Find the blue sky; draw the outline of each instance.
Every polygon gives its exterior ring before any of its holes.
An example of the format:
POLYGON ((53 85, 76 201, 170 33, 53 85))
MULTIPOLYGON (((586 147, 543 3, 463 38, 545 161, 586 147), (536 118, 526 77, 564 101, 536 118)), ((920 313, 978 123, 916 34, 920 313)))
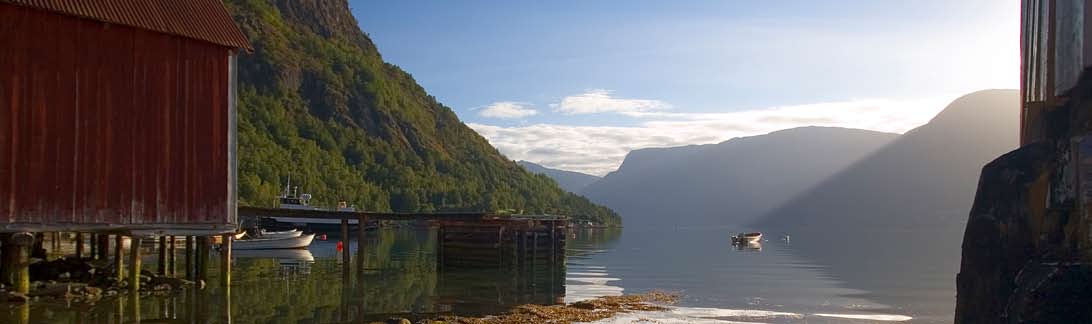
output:
POLYGON ((924 123, 958 95, 985 88, 1014 88, 1018 86, 1018 2, 1014 0, 831 1, 349 1, 362 29, 374 39, 385 59, 412 73, 419 83, 512 159, 526 159, 549 166, 601 175, 616 168, 626 153, 637 148, 709 143, 803 125, 843 126, 900 133, 924 123))

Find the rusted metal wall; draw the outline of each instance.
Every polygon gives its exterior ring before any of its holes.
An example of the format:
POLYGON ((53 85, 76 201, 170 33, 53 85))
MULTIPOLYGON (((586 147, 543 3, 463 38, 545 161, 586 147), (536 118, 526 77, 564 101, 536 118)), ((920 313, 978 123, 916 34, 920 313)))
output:
POLYGON ((231 49, 206 42, 0 3, 0 231, 65 228, 94 228, 222 230, 235 223, 233 194, 234 186, 230 178, 234 163, 229 155, 232 107, 229 103, 229 66, 231 49))

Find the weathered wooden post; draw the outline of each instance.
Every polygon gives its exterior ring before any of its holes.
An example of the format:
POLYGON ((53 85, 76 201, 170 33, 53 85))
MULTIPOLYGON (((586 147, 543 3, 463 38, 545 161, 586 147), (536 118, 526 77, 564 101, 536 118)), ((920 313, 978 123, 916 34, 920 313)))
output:
POLYGON ((14 291, 25 294, 29 292, 29 247, 33 245, 35 236, 29 233, 23 232, 6 235, 3 245, 3 261, 2 278, 4 282, 12 287, 14 291))
POLYGON ((356 264, 358 276, 358 280, 363 280, 364 266, 364 259, 366 227, 367 217, 362 215, 358 218, 359 225, 358 223, 357 252, 358 256, 357 257, 356 264))
POLYGON ((90 236, 89 240, 90 246, 90 250, 89 254, 91 259, 95 259, 98 257, 97 248, 97 243, 98 235, 93 233, 90 236))
POLYGON ((349 237, 349 231, 348 218, 343 217, 341 220, 341 229, 342 251, 342 265, 343 277, 344 281, 343 284, 347 284, 351 278, 350 269, 351 263, 350 265, 351 260, 350 251, 349 252, 350 246, 348 241, 349 237))
POLYGON ((208 272, 207 261, 209 256, 210 240, 208 236, 200 236, 197 238, 196 245, 197 253, 195 262, 196 266, 196 279, 208 281, 208 272))
POLYGON ((167 236, 158 236, 158 244, 157 248, 158 252, 157 273, 158 275, 163 276, 167 274, 167 254, 166 242, 167 236))
POLYGON ((221 287, 229 287, 231 280, 231 265, 232 243, 234 236, 231 234, 224 234, 222 237, 222 243, 220 251, 221 255, 221 287))
POLYGON ((84 245, 83 237, 83 233, 76 232, 75 237, 75 257, 78 259, 82 259, 83 255, 84 245))
POLYGON ((97 250, 98 254, 97 258, 100 260, 107 260, 109 257, 109 234, 98 234, 96 243, 98 246, 97 250))
POLYGON ((186 280, 193 280, 195 275, 194 252, 193 250, 194 238, 193 236, 186 236, 185 241, 184 253, 185 275, 186 280))
POLYGON ((115 243, 114 250, 115 258, 114 263, 116 271, 116 280, 120 283, 125 280, 124 272, 124 263, 123 236, 119 234, 115 234, 115 243))
MULTIPOLYGON (((141 253, 140 248, 141 238, 137 236, 132 236, 130 239, 130 254, 129 256, 130 260, 128 277, 129 283, 130 292, 138 292, 140 287, 141 265, 141 253)), ((138 298, 139 293, 135 294, 130 298, 138 298)))
POLYGON ((169 236, 168 259, 169 266, 168 267, 169 274, 172 278, 176 276, 176 236, 169 236))

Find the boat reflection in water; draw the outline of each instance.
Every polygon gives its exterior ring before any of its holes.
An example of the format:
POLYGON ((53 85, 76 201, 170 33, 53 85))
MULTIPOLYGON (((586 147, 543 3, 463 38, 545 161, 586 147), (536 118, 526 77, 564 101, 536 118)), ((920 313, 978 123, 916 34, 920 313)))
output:
POLYGON ((762 252, 762 242, 748 242, 746 243, 733 244, 737 251, 748 252, 762 252))
MULTIPOLYGON (((210 278, 203 289, 190 289, 163 295, 106 297, 94 305, 36 302, 26 307, 0 308, 0 323, 14 318, 16 323, 124 323, 147 322, 194 323, 324 323, 383 321, 391 317, 402 317, 414 321, 446 315, 481 315, 502 313, 524 303, 555 304, 565 300, 566 270, 564 264, 529 263, 519 267, 483 268, 438 267, 436 231, 401 228, 368 232, 363 253, 357 250, 356 241, 345 242, 342 246, 350 249, 353 259, 363 258, 365 269, 352 273, 346 282, 336 240, 316 241, 307 249, 283 250, 233 250, 233 280, 230 288, 221 287, 218 268, 220 255, 211 252, 208 261, 210 278)), ((147 269, 156 269, 155 253, 146 253, 143 262, 147 269)))

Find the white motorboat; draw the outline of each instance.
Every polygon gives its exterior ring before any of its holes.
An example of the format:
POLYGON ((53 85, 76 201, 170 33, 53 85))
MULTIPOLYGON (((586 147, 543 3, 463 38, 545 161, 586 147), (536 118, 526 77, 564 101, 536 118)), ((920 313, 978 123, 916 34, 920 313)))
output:
POLYGON ((288 238, 298 237, 304 233, 297 229, 294 229, 286 231, 268 231, 262 230, 258 233, 261 235, 256 238, 261 239, 288 238))
MULTIPOLYGON (((300 193, 299 187, 292 187, 290 177, 288 183, 279 198, 279 209, 309 210, 321 210, 308 204, 313 197, 307 193, 300 193)), ((273 216, 269 218, 282 225, 287 224, 293 226, 311 228, 309 229, 324 228, 338 229, 341 223, 341 219, 323 219, 273 216)), ((344 211, 349 212, 356 211, 355 206, 350 206, 345 202, 340 202, 336 211, 344 211)), ((352 218, 348 220, 348 224, 355 227, 359 222, 356 218, 352 218)))
POLYGON ((759 243, 762 237, 762 233, 758 232, 753 232, 751 233, 742 233, 732 237, 733 244, 750 244, 759 243))
POLYGON ((309 246, 314 238, 315 234, 306 234, 295 237, 279 238, 264 238, 240 240, 234 242, 232 248, 235 250, 252 250, 275 249, 296 249, 305 248, 309 246))

